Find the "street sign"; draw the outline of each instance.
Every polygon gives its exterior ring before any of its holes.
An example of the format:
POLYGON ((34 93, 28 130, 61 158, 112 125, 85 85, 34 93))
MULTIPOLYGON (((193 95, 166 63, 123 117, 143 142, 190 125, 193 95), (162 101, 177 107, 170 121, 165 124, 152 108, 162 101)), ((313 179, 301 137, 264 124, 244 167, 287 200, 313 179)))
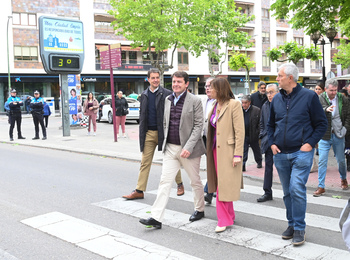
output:
POLYGON ((101 64, 100 66, 101 70, 111 69, 110 68, 111 65, 113 69, 114 68, 121 67, 121 44, 120 43, 116 44, 110 45, 110 56, 109 53, 109 48, 108 46, 100 48, 100 58, 101 64), (111 56, 111 61, 110 59, 111 56))
POLYGON ((45 71, 50 74, 60 74, 65 73, 76 74, 80 74, 82 70, 84 59, 84 44, 83 23, 79 20, 54 17, 49 17, 41 16, 39 19, 39 34, 40 54, 45 71))

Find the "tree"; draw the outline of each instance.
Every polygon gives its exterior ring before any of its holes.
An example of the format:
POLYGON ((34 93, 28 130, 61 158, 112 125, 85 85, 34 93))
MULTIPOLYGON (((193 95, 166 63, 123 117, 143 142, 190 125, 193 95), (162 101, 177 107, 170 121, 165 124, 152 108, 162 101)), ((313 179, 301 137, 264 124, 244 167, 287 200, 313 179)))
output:
POLYGON ((244 27, 246 23, 253 20, 254 16, 249 17, 245 14, 240 13, 241 8, 236 9, 235 2, 231 0, 213 0, 209 1, 205 0, 198 0, 196 1, 192 1, 194 10, 188 18, 193 31, 191 45, 185 46, 191 53, 197 57, 201 55, 205 51, 208 55, 208 60, 209 72, 211 76, 215 76, 214 68, 212 62, 214 60, 218 62, 219 68, 217 75, 222 74, 222 66, 226 60, 228 48, 236 46, 240 47, 247 45, 249 38, 246 32, 237 31, 237 28, 244 27))
POLYGON ((350 44, 347 44, 345 39, 341 39, 341 44, 338 48, 338 53, 335 54, 333 58, 333 60, 336 64, 340 64, 345 68, 350 66, 350 44))
MULTIPOLYGON (((250 60, 250 56, 246 54, 242 53, 238 51, 235 51, 232 55, 229 61, 229 67, 234 70, 236 71, 240 69, 240 68, 244 68, 246 70, 247 80, 248 84, 250 82, 250 78, 249 73, 250 69, 254 67, 255 66, 255 62, 250 60)), ((250 93, 250 88, 249 91, 250 93)))
POLYGON ((164 85, 163 75, 165 70, 173 68, 174 54, 180 42, 185 45, 191 31, 186 31, 186 24, 187 8, 184 1, 156 0, 110 0, 110 4, 113 9, 107 12, 115 17, 115 21, 112 24, 115 30, 132 42, 131 47, 141 47, 141 51, 147 50, 152 66, 159 69, 161 73, 161 85, 164 85), (169 66, 165 61, 167 57, 168 49, 172 49, 169 66), (153 56, 152 49, 155 51, 153 56))
POLYGON ((119 32, 132 42, 132 47, 141 47, 142 51, 148 51, 152 66, 158 68, 163 76, 165 70, 173 68, 174 54, 177 48, 182 46, 186 48, 189 52, 197 57, 207 50, 208 56, 210 75, 214 74, 213 66, 210 61, 213 59, 220 61, 220 74, 223 62, 222 57, 226 58, 228 46, 236 45, 240 46, 248 41, 246 32, 238 32, 236 28, 241 27, 254 18, 242 14, 236 8, 233 0, 182 0, 178 1, 168 0, 109 0, 113 10, 108 12, 116 18, 113 24, 115 30, 119 32), (168 49, 172 49, 171 53, 170 64, 163 62, 168 49), (152 48, 154 49, 156 55, 152 56, 152 48), (221 50, 224 45, 225 50, 221 50))
POLYGON ((266 52, 267 56, 269 57, 271 61, 277 61, 279 62, 290 61, 296 64, 302 59, 306 58, 314 61, 322 58, 322 55, 318 48, 316 49, 311 47, 309 48, 302 46, 298 46, 297 42, 291 42, 287 43, 276 48, 270 49, 266 52), (284 59, 280 59, 282 58, 285 53, 286 58, 284 59))
POLYGON ((350 25, 349 21, 350 17, 350 1, 346 0, 319 0, 315 1, 303 0, 276 0, 274 4, 271 5, 271 11, 276 11, 275 16, 280 19, 287 18, 295 29, 304 29, 308 35, 309 34, 319 31, 321 34, 325 34, 326 30, 331 27, 336 28, 342 27, 343 33, 348 36, 350 35, 350 25))

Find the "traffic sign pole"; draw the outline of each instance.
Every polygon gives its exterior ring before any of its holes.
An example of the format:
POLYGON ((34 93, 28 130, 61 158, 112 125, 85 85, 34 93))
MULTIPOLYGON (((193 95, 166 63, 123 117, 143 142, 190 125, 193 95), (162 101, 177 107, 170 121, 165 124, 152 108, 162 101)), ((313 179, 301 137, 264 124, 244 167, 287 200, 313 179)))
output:
POLYGON ((111 50, 110 45, 108 46, 109 56, 110 76, 111 91, 112 99, 112 109, 113 121, 114 137, 114 141, 117 142, 117 134, 116 117, 115 99, 114 81, 112 63, 111 54, 111 50))

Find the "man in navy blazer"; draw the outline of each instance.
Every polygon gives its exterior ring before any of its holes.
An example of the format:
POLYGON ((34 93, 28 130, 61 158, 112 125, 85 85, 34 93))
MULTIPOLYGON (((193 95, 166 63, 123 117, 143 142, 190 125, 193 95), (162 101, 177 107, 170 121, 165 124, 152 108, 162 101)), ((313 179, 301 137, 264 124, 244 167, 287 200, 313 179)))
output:
POLYGON ((165 210, 169 197, 173 180, 181 166, 185 169, 191 181, 192 190, 194 195, 194 205, 195 210, 189 220, 194 221, 198 220, 204 217, 204 192, 199 173, 201 156, 206 152, 202 138, 203 124, 203 110, 200 98, 187 92, 187 88, 189 84, 189 77, 187 73, 182 71, 177 71, 172 76, 172 84, 173 94, 169 95, 165 100, 164 117, 164 138, 162 151, 164 155, 163 162, 162 174, 158 190, 157 197, 152 207, 151 212, 152 217, 147 219, 140 219, 140 223, 158 228, 161 228, 165 210))

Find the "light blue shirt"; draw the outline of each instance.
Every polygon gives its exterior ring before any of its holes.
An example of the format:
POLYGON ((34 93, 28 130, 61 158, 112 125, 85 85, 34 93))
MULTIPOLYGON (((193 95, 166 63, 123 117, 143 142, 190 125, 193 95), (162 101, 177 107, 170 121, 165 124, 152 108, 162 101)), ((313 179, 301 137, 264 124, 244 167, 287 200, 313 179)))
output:
POLYGON ((175 93, 173 93, 174 99, 174 106, 176 106, 176 104, 179 100, 181 97, 187 90, 186 90, 182 93, 177 97, 176 97, 175 93))

